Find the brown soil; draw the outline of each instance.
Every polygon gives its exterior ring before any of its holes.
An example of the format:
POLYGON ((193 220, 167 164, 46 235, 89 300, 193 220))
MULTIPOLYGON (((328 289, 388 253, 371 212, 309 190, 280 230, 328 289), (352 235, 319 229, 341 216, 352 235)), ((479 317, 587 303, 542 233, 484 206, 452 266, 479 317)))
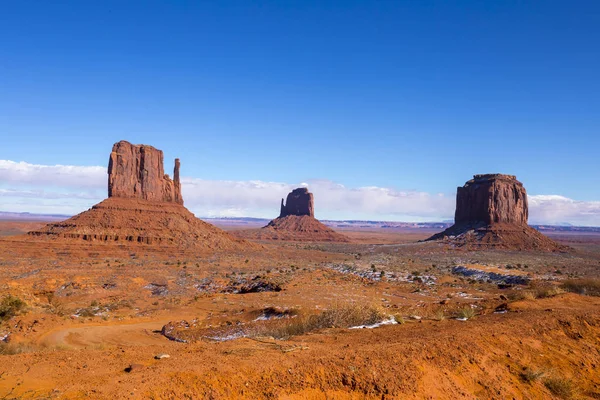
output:
POLYGON ((559 244, 531 227, 513 224, 506 224, 498 223, 496 224, 482 226, 454 225, 442 232, 434 235, 426 240, 439 240, 452 245, 469 249, 486 248, 493 248, 519 250, 535 250, 555 252, 560 252, 569 251, 569 247, 559 244))
POLYGON ((250 239, 259 240, 300 241, 313 242, 348 242, 349 238, 339 233, 328 227, 313 217, 305 215, 303 216, 289 215, 285 217, 280 217, 273 220, 266 226, 257 230, 247 230, 235 232, 237 236, 250 239))
POLYGON ((234 238, 229 234, 197 218, 183 206, 175 203, 156 202, 144 200, 111 197, 101 202, 89 209, 65 221, 49 224, 41 229, 29 232, 30 236, 46 240, 77 240, 120 243, 125 242, 133 242, 147 244, 172 245, 195 248, 240 250, 252 248, 257 245, 234 238))

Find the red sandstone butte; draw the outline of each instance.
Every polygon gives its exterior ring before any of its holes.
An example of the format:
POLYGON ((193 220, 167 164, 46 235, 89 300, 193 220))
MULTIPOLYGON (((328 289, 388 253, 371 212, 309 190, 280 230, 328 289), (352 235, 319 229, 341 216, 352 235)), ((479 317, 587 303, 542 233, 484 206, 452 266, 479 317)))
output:
POLYGON ((463 186, 457 188, 457 193, 455 219, 455 224, 468 223, 484 223, 488 225, 496 223, 506 223, 522 225, 527 225, 528 215, 527 193, 522 184, 513 175, 495 174, 476 175, 463 186))
POLYGON ((288 194, 285 204, 282 198, 280 216, 280 218, 290 215, 302 216, 306 215, 314 218, 314 201, 313 194, 309 192, 307 188, 297 188, 288 194))
POLYGON ((297 188, 288 194, 285 204, 282 198, 280 216, 261 229, 240 231, 235 234, 241 237, 256 240, 306 241, 311 242, 348 242, 349 238, 335 231, 314 218, 314 199, 313 194, 309 192, 307 188, 297 188))
POLYGON ((431 237, 426 240, 444 240, 457 247, 478 248, 501 248, 523 250, 561 251, 568 251, 567 247, 560 245, 543 235, 538 231, 528 226, 528 210, 527 193, 522 183, 517 180, 515 176, 502 174, 484 174, 476 175, 463 186, 457 188, 455 219, 455 224, 446 230, 431 237))
POLYGON ((176 158, 173 181, 163 172, 163 152, 151 146, 145 145, 133 145, 125 141, 120 141, 113 146, 109 159, 108 178, 108 187, 109 197, 85 211, 64 221, 49 224, 39 230, 28 232, 31 239, 58 241, 82 241, 99 243, 132 244, 172 246, 206 251, 225 250, 253 250, 261 246, 237 239, 225 232, 197 218, 183 206, 179 174, 180 162, 176 158))
POLYGON ((179 175, 180 161, 175 158, 174 177, 172 181, 168 175, 164 173, 163 152, 149 145, 134 145, 126 141, 121 141, 114 144, 110 155, 108 169, 108 197, 131 198, 153 201, 168 202, 183 204, 179 175))

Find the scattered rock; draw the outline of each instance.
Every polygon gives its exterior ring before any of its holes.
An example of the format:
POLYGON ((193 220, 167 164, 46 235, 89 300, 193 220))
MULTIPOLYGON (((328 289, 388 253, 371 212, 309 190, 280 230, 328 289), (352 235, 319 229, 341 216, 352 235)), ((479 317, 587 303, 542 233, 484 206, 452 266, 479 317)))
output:
POLYGON ((141 370, 145 368, 145 366, 141 364, 132 364, 123 370, 128 373, 129 373, 141 370))
POLYGON ((158 360, 169 358, 170 358, 170 355, 168 354, 163 353, 156 355, 154 358, 158 360))
POLYGON ((530 280, 527 276, 502 274, 491 272, 482 271, 480 270, 463 266, 457 266, 452 268, 452 273, 458 275, 464 276, 482 282, 495 283, 499 283, 511 285, 525 285, 529 284, 530 280))
POLYGON ((495 312, 498 313, 507 312, 509 309, 509 307, 508 303, 503 303, 495 307, 495 312))

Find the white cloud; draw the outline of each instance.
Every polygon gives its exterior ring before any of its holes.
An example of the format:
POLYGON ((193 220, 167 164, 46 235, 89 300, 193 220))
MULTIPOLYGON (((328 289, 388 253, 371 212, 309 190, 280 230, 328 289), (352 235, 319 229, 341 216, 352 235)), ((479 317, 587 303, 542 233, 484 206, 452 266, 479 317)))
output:
MULTIPOLYGON (((455 200, 454 194, 433 194, 416 191, 407 191, 375 186, 352 188, 327 180, 315 180, 297 183, 288 183, 257 181, 219 181, 182 177, 183 195, 186 206, 198 216, 240 217, 245 216, 271 218, 278 214, 280 202, 294 187, 307 186, 314 193, 317 217, 325 219, 370 219, 412 221, 436 221, 453 219, 455 200)), ((0 160, 0 210, 74 214, 86 209, 106 196, 106 167, 69 166, 61 165, 50 166, 0 160)), ((540 224, 570 223, 576 225, 600 226, 600 201, 578 201, 555 195, 529 195, 530 223, 540 224)))
POLYGON ((309 187, 315 198, 315 208, 318 217, 327 218, 361 219, 386 218, 410 218, 416 220, 447 218, 453 214, 454 200, 446 196, 410 191, 399 191, 387 188, 373 187, 349 188, 328 180, 316 180, 297 184, 257 181, 214 181, 191 178, 182 178, 184 203, 199 215, 214 216, 248 216, 272 218, 278 214, 281 198, 285 198, 292 189, 304 185, 309 187))
POLYGON ((569 223, 574 225, 593 226, 600 226, 600 201, 578 201, 565 197, 557 195, 535 195, 528 197, 530 212, 530 222, 534 224, 554 224, 569 223))
POLYGON ((107 170, 105 167, 93 166, 41 165, 22 162, 17 162, 6 160, 0 160, 0 183, 28 184, 35 185, 83 188, 98 188, 107 186, 107 170))

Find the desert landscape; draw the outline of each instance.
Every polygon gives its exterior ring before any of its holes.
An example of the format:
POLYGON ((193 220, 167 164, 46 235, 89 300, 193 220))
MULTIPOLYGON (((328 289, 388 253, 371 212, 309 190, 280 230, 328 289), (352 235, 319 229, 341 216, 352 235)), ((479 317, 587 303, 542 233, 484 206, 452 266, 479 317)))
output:
POLYGON ((498 174, 476 175, 458 190, 454 226, 387 227, 349 224, 336 230, 316 219, 314 197, 307 187, 292 190, 271 222, 240 223, 214 220, 216 226, 199 219, 186 209, 179 178, 180 160, 175 161, 173 179, 164 174, 163 152, 151 146, 120 141, 113 146, 108 167, 108 197, 90 209, 66 220, 21 218, 0 221, 0 361, 0 398, 205 399, 599 399, 600 395, 600 237, 599 231, 537 230, 528 225, 527 192, 515 176, 498 174))

